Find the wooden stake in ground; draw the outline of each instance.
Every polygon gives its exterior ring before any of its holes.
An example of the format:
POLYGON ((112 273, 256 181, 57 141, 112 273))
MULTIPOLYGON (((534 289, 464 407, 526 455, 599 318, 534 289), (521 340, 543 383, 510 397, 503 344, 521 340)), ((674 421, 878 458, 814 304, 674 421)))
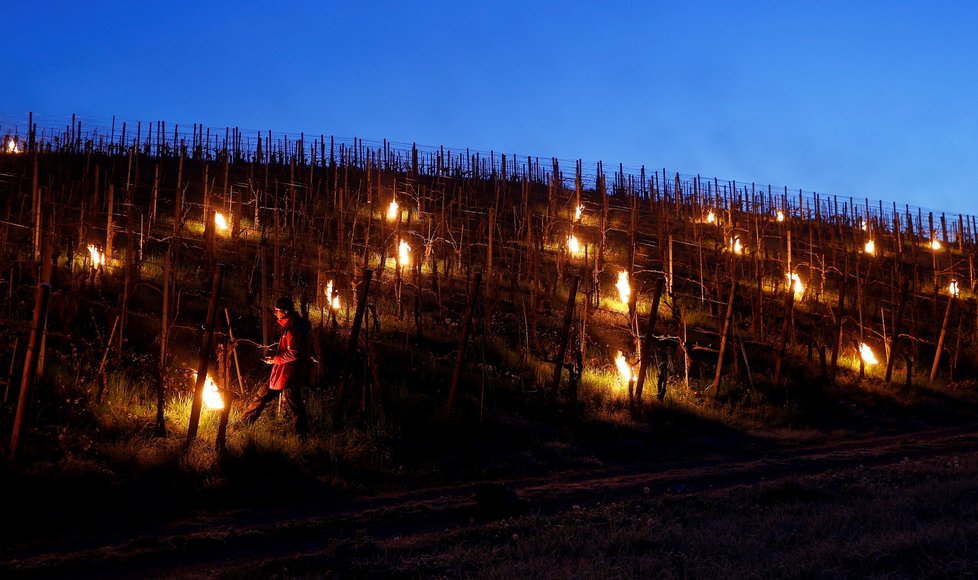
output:
POLYGON ((892 376, 892 372, 896 355, 898 343, 902 327, 902 322, 909 292, 909 279, 904 278, 901 293, 901 297, 893 327, 885 376, 884 383, 889 384, 892 376))
POLYGON ((201 353, 198 367, 186 444, 187 449, 196 437, 203 399, 204 389, 210 357, 214 328, 216 324, 217 306, 220 295, 225 264, 217 263, 214 270, 211 295, 208 308, 201 353))
POLYGON ((956 292, 951 292, 940 332, 934 359, 931 371, 928 382, 933 383, 936 377, 949 323, 956 296, 956 292))
POLYGON ((639 372, 635 389, 635 397, 637 404, 641 405, 646 372, 648 368, 651 351, 651 345, 654 341, 654 329, 657 317, 658 309, 664 283, 663 279, 659 277, 653 290, 651 307, 645 337, 642 343, 639 372))
POLYGON ((347 354, 343 370, 338 385, 336 399, 334 403, 334 415, 339 418, 343 409, 347 381, 354 357, 359 339, 359 334, 362 324, 366 307, 370 283, 373 273, 371 269, 363 269, 363 281, 358 296, 356 309, 347 348, 347 354))
POLYGON ((783 312, 783 321, 777 354, 773 383, 774 388, 779 385, 783 361, 788 341, 791 324, 794 300, 794 281, 789 276, 789 280, 786 293, 783 312))
POLYGON ((39 284, 35 294, 35 305, 31 331, 27 348, 19 396, 11 438, 9 453, 9 461, 15 461, 18 452, 21 433, 24 425, 29 395, 36 374, 38 354, 43 333, 43 324, 46 318, 50 289, 50 284, 39 284))
POLYGON ((458 351, 451 384, 445 410, 445 416, 449 415, 452 411, 463 364, 468 337, 470 332, 471 324, 478 296, 482 273, 480 272, 473 272, 466 311, 463 321, 462 333, 460 337, 458 351))
POLYGON ((558 350, 554 365, 553 378, 551 388, 551 401, 555 406, 558 401, 559 387, 564 360, 566 352, 568 337, 573 316, 574 308, 576 301, 576 294, 579 282, 579 276, 576 275, 571 278, 570 285, 568 292, 568 299, 563 326, 559 338, 558 350))
POLYGON ((735 265, 731 277, 731 289, 728 302, 721 333, 718 360, 714 381, 711 388, 715 390, 715 397, 719 399, 720 391, 720 382, 722 375, 724 355, 733 314, 733 310, 739 278, 739 272, 735 265))

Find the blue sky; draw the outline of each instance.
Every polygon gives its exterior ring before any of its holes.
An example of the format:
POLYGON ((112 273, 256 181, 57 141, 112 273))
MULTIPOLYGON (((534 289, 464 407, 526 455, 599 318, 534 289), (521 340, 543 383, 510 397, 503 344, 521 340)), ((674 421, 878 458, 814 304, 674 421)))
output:
POLYGON ((75 113, 90 124, 108 124, 111 118, 288 132, 356 137, 530 155, 673 171, 859 198, 880 199, 958 213, 978 214, 978 33, 978 1, 749 1, 545 2, 498 0, 491 2, 308 2, 103 2, 69 3, 40 0, 33 2, 5 2, 0 11, 6 48, 0 52, 0 122, 25 121, 28 110, 45 119, 64 119, 75 113))

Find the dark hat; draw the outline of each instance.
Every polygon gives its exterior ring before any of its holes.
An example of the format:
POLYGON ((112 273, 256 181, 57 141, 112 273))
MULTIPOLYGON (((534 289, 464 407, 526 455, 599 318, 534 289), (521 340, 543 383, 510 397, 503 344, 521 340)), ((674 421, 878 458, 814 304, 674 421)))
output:
POLYGON ((286 296, 278 298, 275 304, 275 308, 279 310, 286 312, 294 312, 294 306, 293 302, 291 298, 286 296))

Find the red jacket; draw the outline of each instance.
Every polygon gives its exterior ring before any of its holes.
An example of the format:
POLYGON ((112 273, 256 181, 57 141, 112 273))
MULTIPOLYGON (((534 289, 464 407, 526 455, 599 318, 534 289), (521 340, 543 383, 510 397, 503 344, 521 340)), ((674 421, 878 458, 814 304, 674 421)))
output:
POLYGON ((271 356, 274 363, 269 380, 269 389, 274 390, 279 390, 301 386, 304 377, 308 376, 308 364, 310 357, 310 327, 308 322, 294 312, 277 321, 281 328, 281 334, 276 352, 271 356))

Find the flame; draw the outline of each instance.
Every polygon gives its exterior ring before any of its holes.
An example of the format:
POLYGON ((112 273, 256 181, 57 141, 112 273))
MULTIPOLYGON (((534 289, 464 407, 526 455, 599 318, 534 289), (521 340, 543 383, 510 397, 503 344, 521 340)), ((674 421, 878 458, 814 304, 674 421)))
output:
POLYGON ((389 220, 393 220, 397 218, 398 212, 398 205, 395 200, 392 200, 388 207, 386 216, 389 220))
POLYGON ((949 285, 948 289, 951 296, 956 297, 959 295, 959 288, 957 280, 952 280, 949 285))
POLYGON ((865 364, 870 365, 874 365, 879 362, 870 347, 865 343, 860 343, 860 355, 865 364))
POLYGON ((731 251, 735 254, 739 255, 743 254, 744 249, 739 237, 732 237, 730 243, 731 251))
POLYGON ((716 218, 714 213, 711 209, 711 211, 709 211, 706 218, 706 222, 709 223, 714 223, 716 222, 716 218))
POLYGON ((778 222, 783 222, 785 218, 784 212, 782 210, 778 210, 776 214, 776 218, 778 222))
POLYGON ((620 378, 626 383, 637 380, 637 377, 632 372, 631 366, 629 365, 622 352, 619 349, 615 362, 620 378))
POLYGON ((575 220, 576 222, 580 222, 582 217, 583 205, 578 205, 575 210, 575 220))
POLYGON ((864 247, 865 251, 865 253, 872 255, 876 254, 875 242, 872 240, 868 240, 870 241, 867 241, 864 247))
POLYGON ((942 246, 939 240, 935 239, 932 239, 930 246, 932 250, 937 251, 941 250, 942 246))
POLYGON ((631 290, 628 278, 628 274, 626 270, 623 270, 619 273, 616 285, 622 302, 627 304, 629 301, 631 290))
POLYGON ((409 244, 405 241, 401 240, 399 244, 398 256, 397 263, 402 266, 410 264, 410 259, 409 255, 411 248, 409 244))
POLYGON ((804 294, 805 287, 799 275, 794 273, 785 273, 788 280, 791 285, 796 296, 804 294))
POLYGON ((20 153, 21 149, 18 143, 13 138, 8 138, 6 146, 6 151, 9 153, 20 153))
MULTIPOLYGON (((224 406, 224 402, 216 384, 209 375, 207 375, 203 390, 203 403, 206 408, 216 410, 222 409, 224 406)), ((197 374, 195 371, 194 376, 195 383, 197 378, 197 374)))
POLYGON ((215 219, 214 217, 215 224, 218 229, 223 231, 228 229, 228 224, 226 219, 222 212, 215 212, 215 219))
POLYGON ((867 231, 868 229, 868 225, 861 217, 860 220, 860 227, 863 231, 867 231))
POLYGON ((572 255, 578 255, 581 250, 579 242, 576 236, 572 235, 568 237, 567 244, 568 249, 572 255))
POLYGON ((92 268, 105 265, 105 258, 104 254, 97 249, 95 245, 89 244, 87 247, 90 255, 92 268))
POLYGON ((333 296, 334 288, 334 284, 333 280, 329 280, 326 288, 325 293, 332 309, 337 309, 340 307, 340 303, 339 296, 333 296))

